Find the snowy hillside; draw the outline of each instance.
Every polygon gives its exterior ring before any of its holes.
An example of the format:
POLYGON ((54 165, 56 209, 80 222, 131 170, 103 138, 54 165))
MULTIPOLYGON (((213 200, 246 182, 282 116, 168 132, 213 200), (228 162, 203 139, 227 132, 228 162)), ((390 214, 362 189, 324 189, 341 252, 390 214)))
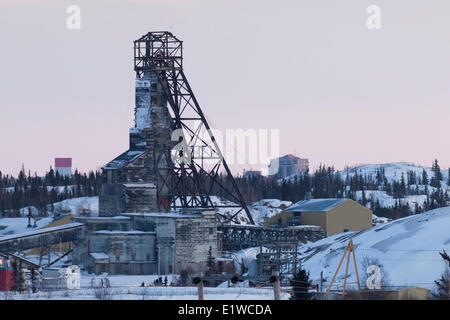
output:
POLYGON ((286 208, 293 204, 291 201, 283 201, 276 199, 263 199, 259 201, 252 204, 249 208, 255 223, 256 224, 262 225, 265 219, 269 218, 279 213, 286 208))
MULTIPOLYGON (((409 195, 404 197, 400 199, 396 199, 389 195, 385 191, 365 190, 365 196, 369 202, 366 206, 370 209, 370 201, 378 201, 381 207, 385 208, 388 207, 394 207, 395 203, 398 202, 403 205, 408 204, 411 210, 414 212, 416 203, 421 206, 423 206, 425 201, 427 200, 427 196, 422 194, 423 195, 409 195)), ((356 191, 356 200, 362 200, 362 191, 356 191)))
MULTIPOLYGON (((384 169, 384 173, 388 181, 388 182, 392 183, 394 181, 400 181, 400 180, 403 173, 405 180, 408 172, 412 171, 419 177, 421 176, 424 168, 429 178, 433 177, 433 172, 431 168, 422 166, 407 162, 395 162, 397 163, 373 164, 362 165, 340 171, 341 177, 345 180, 347 176, 351 177, 357 174, 365 176, 371 176, 375 181, 377 173, 377 170, 384 169)), ((441 170, 444 179, 442 187, 446 187, 450 189, 446 183, 448 180, 448 170, 441 170)))
MULTIPOLYGON (((431 168, 421 166, 406 162, 399 162, 397 163, 375 164, 363 165, 341 171, 339 172, 344 180, 348 177, 352 177, 356 174, 369 177, 376 181, 377 171, 383 169, 387 180, 390 183, 400 181, 403 174, 405 180, 409 172, 414 172, 417 177, 421 177, 424 169, 426 171, 429 179, 434 176, 431 168)), ((398 200, 400 204, 408 204, 412 212, 414 212, 416 204, 423 207, 427 197, 425 194, 425 185, 412 185, 408 186, 413 190, 418 190, 419 195, 408 195, 399 200, 395 199, 384 191, 372 190, 365 190, 365 196, 368 201, 378 201, 381 207, 393 207, 398 200)), ((443 177, 441 184, 441 189, 450 191, 450 186, 447 185, 448 177, 448 170, 441 170, 443 177)), ((362 200, 362 191, 356 191, 356 200, 362 200)), ((428 185, 426 187, 430 193, 434 192, 437 189, 428 185)), ((370 203, 366 204, 369 208, 370 203)))
MULTIPOLYGON (((50 216, 55 212, 62 212, 69 213, 74 215, 78 215, 84 210, 89 210, 91 216, 98 216, 98 197, 81 197, 77 198, 73 198, 54 203, 47 206, 47 212, 50 216)), ((25 207, 19 210, 21 216, 26 217, 30 211, 33 216, 37 216, 39 212, 37 208, 33 206, 25 207)))
MULTIPOLYGON (((304 246, 299 251, 302 257, 302 266, 309 271, 314 283, 320 282, 320 272, 323 271, 324 278, 328 285, 338 265, 350 238, 352 238, 355 246, 359 273, 362 280, 362 286, 365 286, 364 278, 366 269, 369 264, 377 264, 381 267, 385 281, 384 285, 391 286, 407 286, 414 285, 432 289, 434 285, 434 280, 438 279, 446 267, 438 252, 444 250, 450 253, 450 207, 445 207, 393 221, 388 223, 373 227, 361 232, 351 232, 335 235, 304 246)), ((339 285, 343 283, 343 271, 342 266, 336 281, 339 285)), ((354 282, 356 278, 353 267, 351 267, 348 281, 354 282)))

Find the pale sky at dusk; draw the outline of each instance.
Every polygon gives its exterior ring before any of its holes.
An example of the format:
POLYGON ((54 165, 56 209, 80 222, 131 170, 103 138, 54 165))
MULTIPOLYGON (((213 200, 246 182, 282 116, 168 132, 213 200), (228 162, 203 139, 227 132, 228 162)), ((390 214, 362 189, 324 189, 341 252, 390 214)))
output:
POLYGON ((83 171, 99 168, 128 148, 128 129, 133 126, 134 88, 133 41, 149 31, 169 30, 184 41, 184 70, 198 99, 213 128, 280 129, 281 153, 293 153, 310 159, 312 169, 323 163, 342 169, 345 165, 407 161, 429 166, 434 158, 439 158, 442 169, 450 167, 450 150, 448 146, 450 111, 450 25, 448 0, 343 0, 280 1, 122 0, 93 1, 69 0, 0 0, 0 172, 17 175, 23 162, 26 169, 41 174, 53 164, 53 158, 59 156, 73 157, 73 166, 83 171), (81 30, 68 30, 66 8, 73 3, 81 7, 81 30), (381 7, 381 30, 368 30, 366 8, 373 4, 381 7))

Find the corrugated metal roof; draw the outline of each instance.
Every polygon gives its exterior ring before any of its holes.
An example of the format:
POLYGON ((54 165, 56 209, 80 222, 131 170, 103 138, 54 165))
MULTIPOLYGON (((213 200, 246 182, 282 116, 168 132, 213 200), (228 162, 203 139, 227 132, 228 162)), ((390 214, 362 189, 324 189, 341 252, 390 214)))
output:
POLYGON ((330 210, 340 204, 350 199, 346 198, 332 198, 328 199, 318 199, 302 200, 285 209, 284 212, 325 212, 330 210))

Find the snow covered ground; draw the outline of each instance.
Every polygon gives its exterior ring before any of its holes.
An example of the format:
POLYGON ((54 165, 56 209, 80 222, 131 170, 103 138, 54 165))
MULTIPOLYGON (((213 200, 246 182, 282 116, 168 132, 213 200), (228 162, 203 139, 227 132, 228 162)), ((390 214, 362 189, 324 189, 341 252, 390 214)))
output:
POLYGON ((377 225, 383 224, 392 221, 391 219, 384 217, 379 217, 374 214, 372 214, 372 223, 374 226, 377 225))
MULTIPOLYGON (((64 200, 60 202, 53 203, 53 208, 51 204, 47 206, 47 211, 50 216, 54 211, 59 212, 63 211, 69 213, 76 215, 79 215, 83 210, 88 209, 91 216, 98 216, 98 210, 99 202, 98 197, 81 197, 77 198, 73 198, 64 200)), ((33 206, 30 206, 19 209, 21 216, 26 217, 31 210, 31 214, 35 216, 39 213, 37 208, 33 206)))
POLYGON ((59 210, 68 211, 70 210, 71 214, 78 215, 84 209, 90 210, 90 216, 98 216, 99 201, 97 197, 80 197, 78 198, 67 199, 53 204, 55 210, 59 210))
POLYGON ((256 224, 263 225, 264 220, 273 216, 279 213, 286 208, 293 204, 291 201, 283 201, 276 199, 263 199, 259 201, 252 204, 249 209, 256 224))
MULTIPOLYGON (((82 274, 81 283, 81 289, 77 290, 64 290, 42 291, 33 294, 28 292, 22 294, 7 292, 0 294, 0 299, 51 300, 90 300, 94 299, 111 300, 198 300, 198 295, 197 288, 193 286, 180 287, 176 286, 153 286, 153 281, 158 277, 155 275, 133 276, 127 275, 113 275, 106 277, 110 280, 111 288, 91 288, 91 279, 98 276, 86 274, 82 274), (141 287, 141 282, 145 282, 145 287, 141 287)), ((273 300, 273 290, 269 288, 262 288, 228 287, 214 288, 206 287, 204 290, 204 296, 205 300, 273 300)), ((291 296, 283 291, 280 298, 287 300, 291 296)), ((177 276, 169 275, 169 283, 177 276)))
MULTIPOLYGON (((350 232, 334 235, 302 247, 299 251, 302 257, 302 267, 309 271, 314 283, 319 283, 321 270, 328 286, 350 239, 354 241, 358 270, 362 281, 362 285, 365 286, 366 267, 370 264, 378 264, 382 270, 382 278, 387 286, 419 286, 431 289, 434 287, 434 280, 437 280, 445 269, 445 264, 439 254, 443 249, 450 253, 450 207, 445 207, 400 219, 359 232, 350 232)), ((349 281, 354 282, 356 278, 352 263, 349 269, 349 281)), ((336 280, 337 284, 343 284, 344 271, 342 267, 336 280)))
MULTIPOLYGON (((409 195, 404 197, 400 199, 396 199, 389 195, 385 191, 365 190, 365 197, 369 202, 366 206, 370 208, 370 202, 374 200, 374 202, 378 201, 381 207, 385 208, 390 207, 394 207, 397 202, 403 205, 408 204, 411 210, 414 211, 416 203, 423 207, 424 203, 427 199, 427 195, 409 195)), ((362 200, 362 191, 356 191, 356 200, 362 200)))
MULTIPOLYGON (((42 291, 34 294, 30 293, 16 294, 9 292, 3 293, 0 298, 6 300, 10 299, 19 300, 91 300, 95 299, 108 300, 198 300, 197 291, 197 287, 122 287, 118 288, 68 290, 42 291)), ((273 300, 273 289, 246 288, 204 288, 204 300, 273 300)), ((282 300, 288 300, 290 295, 284 292, 280 295, 282 300)))

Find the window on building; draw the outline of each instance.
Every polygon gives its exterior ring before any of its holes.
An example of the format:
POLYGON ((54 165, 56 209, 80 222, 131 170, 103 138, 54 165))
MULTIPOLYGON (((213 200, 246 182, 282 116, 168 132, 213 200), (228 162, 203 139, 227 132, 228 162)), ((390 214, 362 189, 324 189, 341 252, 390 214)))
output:
POLYGON ((150 254, 148 254, 146 255, 147 261, 150 261, 150 254))
POLYGON ((120 256, 116 256, 116 262, 120 262, 120 256))

